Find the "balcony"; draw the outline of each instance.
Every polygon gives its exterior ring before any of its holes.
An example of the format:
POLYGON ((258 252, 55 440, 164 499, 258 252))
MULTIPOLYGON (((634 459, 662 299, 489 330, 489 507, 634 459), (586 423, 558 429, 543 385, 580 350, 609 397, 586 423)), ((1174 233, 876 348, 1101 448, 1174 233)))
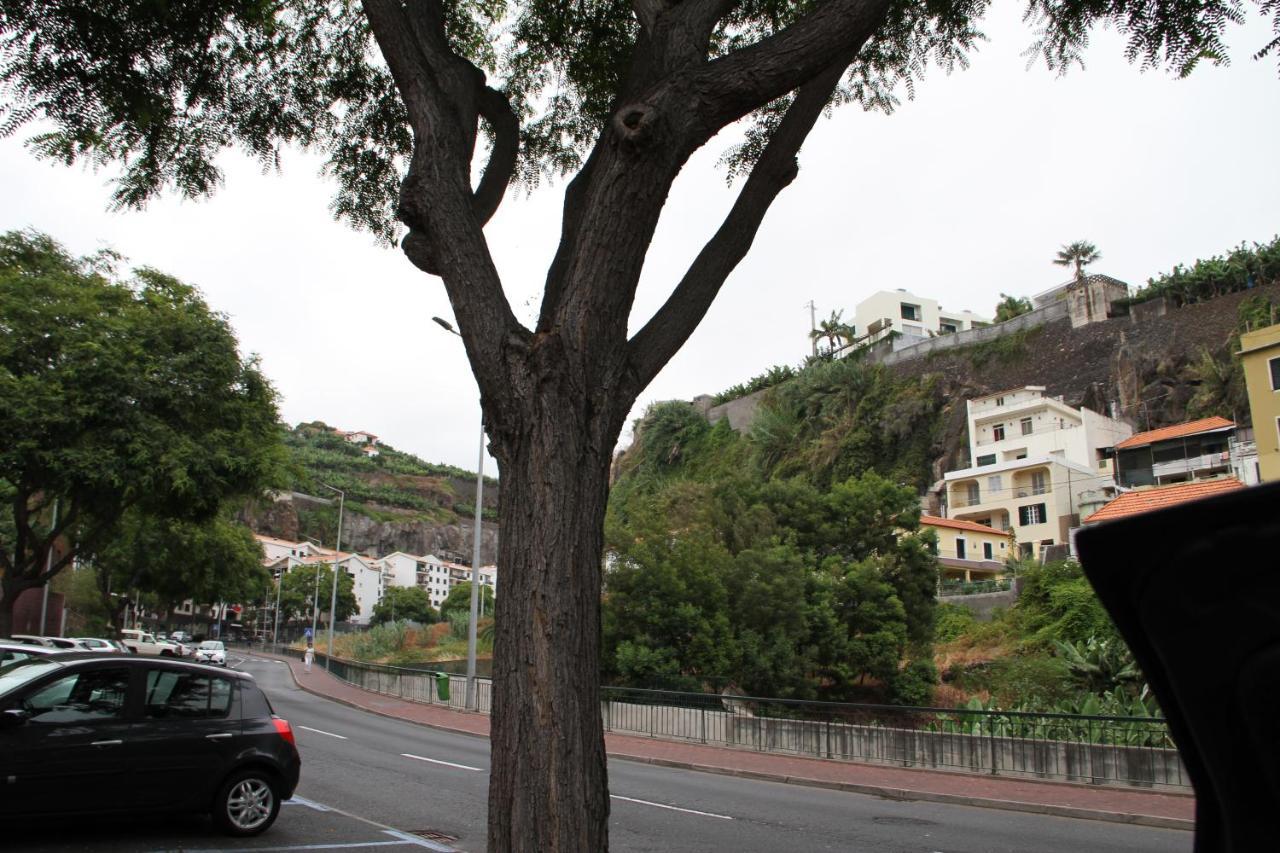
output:
POLYGON ((1156 479, 1219 469, 1225 470, 1230 468, 1230 454, 1224 451, 1195 456, 1163 462, 1157 462, 1152 464, 1152 474, 1156 479))

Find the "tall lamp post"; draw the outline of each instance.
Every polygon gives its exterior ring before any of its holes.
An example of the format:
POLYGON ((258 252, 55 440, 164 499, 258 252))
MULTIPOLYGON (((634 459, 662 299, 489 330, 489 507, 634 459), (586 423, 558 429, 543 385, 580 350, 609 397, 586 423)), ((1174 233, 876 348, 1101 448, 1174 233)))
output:
MULTIPOLYGON (((481 540, 483 482, 483 468, 485 452, 485 432, 482 412, 479 455, 477 470, 472 565, 471 570, 470 611, 468 633, 466 686, 465 708, 469 710, 476 710, 476 661, 480 579, 479 575, 481 540)), ((432 317, 432 320, 448 332, 456 336, 462 337, 449 322, 439 317, 432 317)))
POLYGON ((325 667, 327 672, 331 669, 330 662, 333 653, 334 625, 336 610, 336 599, 338 583, 338 568, 340 553, 345 493, 341 490, 327 484, 321 483, 323 487, 338 494, 340 500, 333 569, 333 576, 328 631, 328 641, 325 659, 325 667))

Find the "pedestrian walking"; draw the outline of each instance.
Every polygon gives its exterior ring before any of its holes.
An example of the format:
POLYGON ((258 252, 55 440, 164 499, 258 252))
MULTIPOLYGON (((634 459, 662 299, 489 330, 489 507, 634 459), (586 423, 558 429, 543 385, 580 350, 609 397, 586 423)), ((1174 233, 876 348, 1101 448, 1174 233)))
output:
POLYGON ((308 674, 311 670, 315 653, 313 645, 308 645, 304 654, 304 669, 308 674))

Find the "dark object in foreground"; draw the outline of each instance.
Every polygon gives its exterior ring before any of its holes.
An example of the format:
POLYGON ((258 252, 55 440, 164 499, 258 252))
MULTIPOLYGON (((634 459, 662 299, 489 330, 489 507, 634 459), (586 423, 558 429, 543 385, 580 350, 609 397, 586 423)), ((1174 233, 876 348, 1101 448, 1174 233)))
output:
POLYGON ((1163 709, 1196 792, 1196 853, 1242 853, 1275 848, 1275 818, 1280 805, 1280 731, 1274 723, 1280 696, 1280 484, 1270 484, 1082 530, 1077 541, 1085 573, 1132 650, 1163 709))
POLYGON ((282 802, 291 796, 299 780, 300 761, 289 723, 275 716, 265 695, 248 674, 168 659, 89 653, 69 653, 36 658, 0 668, 0 817, 31 817, 128 812, 208 812, 219 829, 236 836, 258 835, 273 824, 282 802))

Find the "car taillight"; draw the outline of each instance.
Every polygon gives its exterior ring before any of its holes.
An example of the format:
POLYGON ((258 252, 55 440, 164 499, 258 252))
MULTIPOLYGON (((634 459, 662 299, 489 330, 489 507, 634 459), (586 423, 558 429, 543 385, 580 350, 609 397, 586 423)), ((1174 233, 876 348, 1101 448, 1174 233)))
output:
POLYGON ((272 722, 278 734, 286 741, 292 745, 296 745, 293 731, 287 720, 273 716, 272 722))

